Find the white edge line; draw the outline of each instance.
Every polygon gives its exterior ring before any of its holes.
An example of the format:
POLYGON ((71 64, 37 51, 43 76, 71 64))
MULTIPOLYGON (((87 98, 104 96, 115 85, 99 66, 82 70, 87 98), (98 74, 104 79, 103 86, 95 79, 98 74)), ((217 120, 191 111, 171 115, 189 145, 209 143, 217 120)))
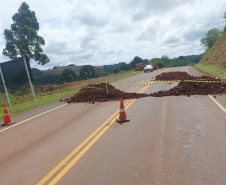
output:
POLYGON ((9 127, 2 130, 0 130, 0 132, 2 132, 6 130, 16 126, 20 124, 35 118, 42 115, 52 111, 68 104, 64 104, 60 106, 47 111, 40 114, 32 117, 23 121, 20 122, 16 124, 14 124, 11 126, 9 126, 9 127))
MULTIPOLYGON (((226 113, 226 109, 216 100, 210 95, 208 95, 211 99, 212 100, 226 113)), ((185 67, 187 73, 189 74, 187 70, 187 67, 185 67)))
MULTIPOLYGON (((216 100, 210 95, 208 95, 211 99, 213 101, 226 113, 226 109, 216 100)), ((187 70, 187 67, 185 67, 187 73, 189 74, 187 70)))
POLYGON ((226 114, 226 110, 218 101, 217 103, 217 99, 216 101, 211 95, 207 95, 221 108, 226 114))
POLYGON ((189 74, 187 70, 187 67, 185 67, 187 73, 189 74))

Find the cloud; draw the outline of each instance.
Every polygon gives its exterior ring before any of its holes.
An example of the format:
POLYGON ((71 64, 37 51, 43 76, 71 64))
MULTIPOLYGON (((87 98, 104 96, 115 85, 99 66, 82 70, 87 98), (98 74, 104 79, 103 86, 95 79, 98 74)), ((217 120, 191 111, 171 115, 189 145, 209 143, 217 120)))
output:
POLYGON ((78 21, 82 24, 86 25, 90 27, 93 26, 102 27, 108 24, 108 21, 106 17, 102 17, 96 16, 97 15, 91 13, 91 12, 86 11, 85 13, 76 14, 73 16, 73 20, 77 20, 78 21))
POLYGON ((67 17, 66 20, 66 24, 69 24, 74 23, 75 26, 78 23, 85 26, 90 27, 104 27, 108 25, 109 17, 108 12, 109 6, 105 3, 103 1, 98 4, 93 3, 95 2, 86 3, 83 1, 78 1, 73 7, 73 8, 70 13, 67 17), (99 10, 103 9, 102 10, 102 11, 99 10))
POLYGON ((177 38, 173 37, 172 37, 168 39, 164 42, 162 43, 167 44, 174 44, 180 42, 181 40, 177 38))
POLYGON ((132 28, 132 27, 127 24, 121 24, 117 25, 113 25, 111 29, 108 31, 118 33, 130 32, 132 28))
MULTIPOLYGON (((180 0, 100 0, 96 1, 92 0, 88 1, 78 0, 60 0, 56 1, 50 0, 46 1, 42 0, 27 0, 31 10, 35 11, 40 25, 39 35, 45 39, 46 44, 43 48, 44 52, 49 56, 51 62, 43 66, 35 66, 41 69, 47 69, 57 65, 67 65, 70 63, 77 65, 83 65, 87 64, 94 65, 101 65, 112 64, 120 62, 130 62, 136 56, 150 59, 167 55, 172 58, 182 55, 199 54, 203 52, 203 47, 200 46, 199 40, 212 28, 223 29, 224 25, 222 18, 226 8, 226 3, 219 0, 212 1, 192 0, 188 1, 180 0)), ((0 11, 0 33, 0 51, 5 45, 3 34, 4 29, 9 29, 12 22, 11 16, 18 11, 21 2, 14 0, 10 0, 1 2, 0 11)), ((0 62, 9 60, 1 54, 0 62)))
POLYGON ((200 31, 192 30, 188 30, 190 31, 186 31, 184 34, 184 38, 188 41, 194 41, 199 40, 205 35, 205 31, 200 31))
POLYGON ((89 54, 88 54, 80 56, 77 55, 70 58, 70 61, 76 63, 74 62, 80 61, 80 64, 82 61, 82 63, 86 62, 90 59, 92 58, 93 54, 93 53, 89 54))
POLYGON ((133 14, 132 19, 134 22, 143 20, 144 19, 150 19, 148 18, 154 16, 158 15, 162 15, 161 16, 167 13, 167 12, 171 12, 176 8, 181 5, 191 3, 195 0, 188 1, 180 0, 157 0, 159 1, 151 0, 148 1, 144 0, 139 0, 138 2, 133 4, 134 6, 135 13, 133 14))

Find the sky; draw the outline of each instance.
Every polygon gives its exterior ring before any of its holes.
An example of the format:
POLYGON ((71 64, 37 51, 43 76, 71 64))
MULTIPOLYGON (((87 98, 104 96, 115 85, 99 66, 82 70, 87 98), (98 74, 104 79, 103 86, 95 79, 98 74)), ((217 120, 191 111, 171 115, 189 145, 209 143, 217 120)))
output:
MULTIPOLYGON (((38 34, 44 38, 46 43, 43 47, 44 53, 48 55, 50 62, 45 65, 37 65, 36 61, 31 61, 31 66, 42 70, 46 70, 58 65, 63 66, 74 64, 79 66, 86 65, 102 66, 122 62, 130 63, 136 55, 144 59, 159 58, 166 54, 170 58, 175 58, 180 56, 201 54, 205 49, 200 45, 200 40, 210 29, 215 28, 222 30, 225 24, 223 16, 226 11, 226 0, 146 0, 91 0, 87 1, 81 0, 27 0, 26 3, 30 6, 30 10, 35 11, 40 27, 38 34)), ((5 46, 5 41, 3 33, 5 29, 10 29, 10 25, 13 23, 12 17, 18 10, 23 1, 13 0, 1 1, 0 12, 0 62, 8 61, 11 59, 2 55, 2 51, 5 46)))

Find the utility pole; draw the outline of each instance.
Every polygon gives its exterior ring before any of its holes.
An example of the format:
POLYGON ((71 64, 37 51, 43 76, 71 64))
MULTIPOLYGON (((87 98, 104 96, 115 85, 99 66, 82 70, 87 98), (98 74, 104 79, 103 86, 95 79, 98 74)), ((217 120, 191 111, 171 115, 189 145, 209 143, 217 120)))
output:
POLYGON ((24 62, 27 74, 29 81, 31 89, 34 99, 35 105, 37 105, 37 101, 35 97, 35 92, 34 94, 33 86, 31 81, 30 76, 27 65, 25 57, 24 59, 23 57, 24 61, 24 62))
POLYGON ((12 111, 12 107, 11 104, 8 93, 7 89, 4 78, 3 73, 1 68, 1 64, 0 66, 0 71, 3 84, 7 98, 11 111, 12 111))

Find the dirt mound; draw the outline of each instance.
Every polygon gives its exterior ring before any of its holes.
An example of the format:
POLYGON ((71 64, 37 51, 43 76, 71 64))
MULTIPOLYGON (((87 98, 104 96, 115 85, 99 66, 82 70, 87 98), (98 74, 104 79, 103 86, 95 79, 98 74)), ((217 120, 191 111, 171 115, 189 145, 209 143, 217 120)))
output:
POLYGON ((122 99, 120 98, 127 99, 135 99, 149 96, 149 94, 145 94, 129 93, 123 92, 119 90, 118 90, 113 86, 109 84, 107 84, 107 89, 106 87, 106 83, 103 83, 99 84, 91 84, 80 89, 79 93, 78 93, 71 97, 64 100, 65 101, 68 103, 91 102, 89 103, 101 102, 116 101, 122 99))
MULTIPOLYGON (((150 94, 150 96, 158 97, 167 96, 171 96, 188 95, 186 96, 195 95, 222 94, 226 93, 226 85, 225 83, 205 82, 179 82, 179 84, 175 87, 169 90, 165 91, 161 91, 154 93, 150 94)), ((206 81, 214 81, 221 82, 221 80, 219 79, 215 79, 208 76, 203 76, 199 77, 191 76, 185 72, 170 72, 166 73, 163 73, 157 76, 156 79, 161 80, 192 80, 209 79, 206 81)))
POLYGON ((97 102, 101 102, 116 101, 121 99, 119 98, 128 99, 135 99, 149 96, 158 97, 167 96, 171 96, 188 95, 186 96, 195 95, 206 95, 210 94, 214 95, 219 94, 226 94, 226 83, 219 83, 222 81, 219 79, 215 79, 208 76, 203 76, 199 77, 191 76, 185 72, 169 72, 167 73, 163 73, 157 76, 155 80, 193 80, 208 79, 208 81, 216 81, 211 83, 207 82, 181 82, 175 87, 169 90, 165 91, 160 91, 155 93, 147 94, 128 93, 121 91, 117 89, 113 86, 109 84, 104 83, 96 84, 91 84, 87 86, 81 88, 79 92, 73 96, 64 100, 68 103, 73 103, 86 102, 93 103, 97 102), (106 87, 107 84, 107 89, 106 87))
POLYGON ((219 94, 225 94, 226 92, 226 84, 222 84, 206 83, 188 82, 180 82, 177 86, 169 90, 165 91, 161 91, 154 93, 150 94, 150 96, 158 97, 167 96, 171 96, 188 95, 186 96, 195 95, 206 95, 210 94, 214 95, 219 94))
POLYGON ((156 76, 156 80, 191 80, 206 79, 215 80, 214 78, 207 76, 203 75, 205 76, 197 77, 189 75, 187 72, 163 72, 165 73, 161 73, 161 74, 156 76))

